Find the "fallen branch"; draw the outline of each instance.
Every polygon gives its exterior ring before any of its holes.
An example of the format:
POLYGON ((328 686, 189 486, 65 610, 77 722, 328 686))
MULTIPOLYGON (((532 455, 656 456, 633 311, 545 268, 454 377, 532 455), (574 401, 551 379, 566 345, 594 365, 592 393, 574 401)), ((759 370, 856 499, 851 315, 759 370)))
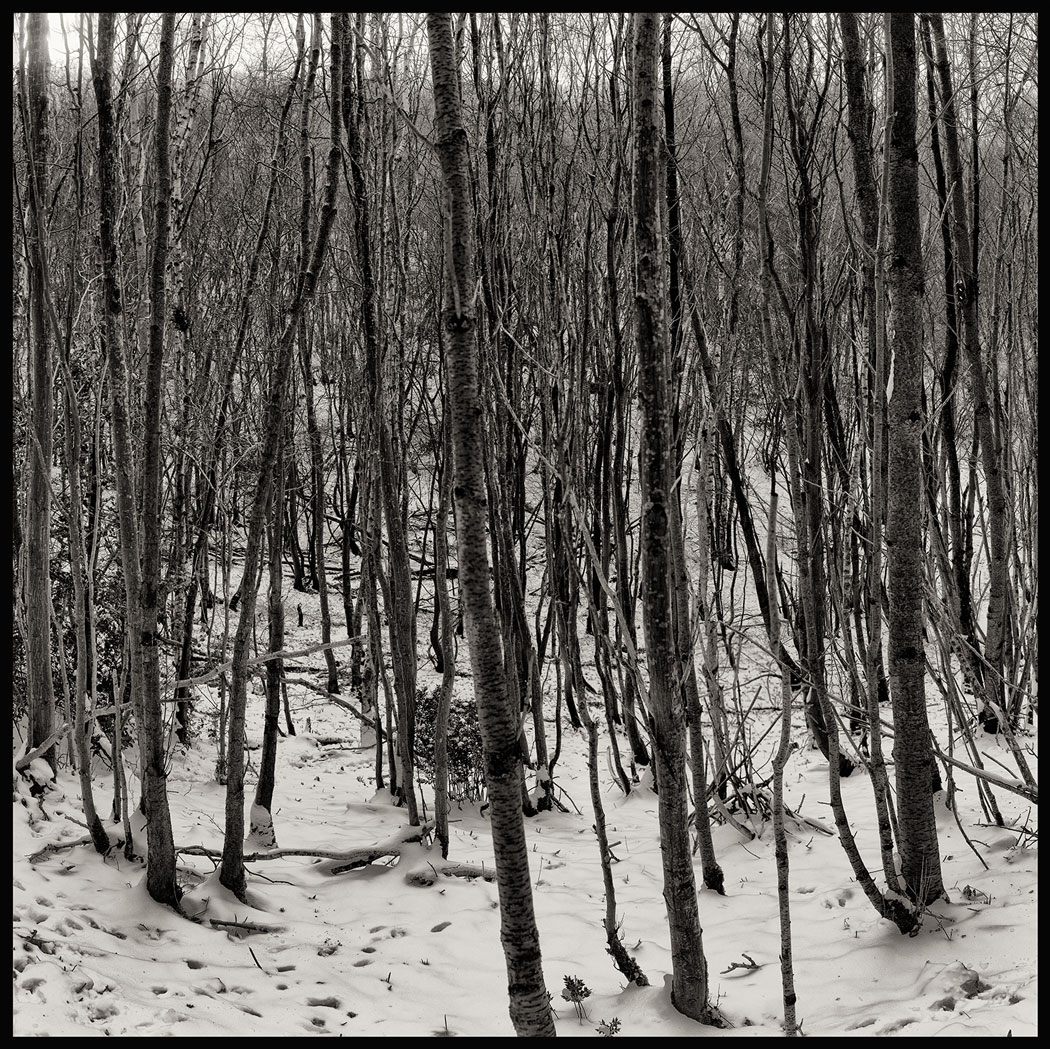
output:
POLYGON ((244 930, 246 934, 257 933, 262 933, 283 932, 285 927, 281 926, 271 926, 245 921, 234 921, 212 918, 208 920, 213 927, 235 928, 244 930))
POLYGON ((93 845, 92 839, 89 835, 71 841, 59 843, 48 843, 36 852, 27 857, 30 863, 34 864, 42 862, 51 854, 85 845, 93 845))
MULTIPOLYGON (((296 650, 282 650, 252 657, 247 660, 247 666, 256 666, 277 659, 296 658, 322 651, 346 646, 360 640, 363 635, 357 635, 345 639, 319 644, 296 650)), ((201 676, 176 681, 173 687, 177 689, 204 684, 216 680, 226 671, 231 669, 234 661, 231 659, 201 676)), ((176 702, 175 697, 165 697, 165 702, 176 702)))
POLYGON ((479 878, 488 882, 494 882, 496 878, 496 872, 494 867, 479 867, 468 864, 443 864, 439 866, 428 864, 430 872, 421 869, 412 871, 407 874, 405 879, 408 884, 419 887, 428 887, 435 884, 439 875, 445 877, 458 877, 470 879, 479 878))
POLYGON ((787 805, 783 805, 784 813, 798 824, 802 824, 818 832, 828 836, 835 836, 836 832, 820 821, 813 818, 804 816, 791 810, 787 805))
POLYGON ((49 735, 44 742, 15 762, 15 771, 19 773, 25 769, 38 757, 63 738, 70 727, 68 723, 64 723, 49 735))
POLYGON ((371 729, 376 730, 376 724, 348 701, 331 693, 326 689, 306 679, 297 677, 293 678, 285 678, 287 684, 293 684, 302 686, 318 694, 339 706, 348 710, 363 723, 371 729))
POLYGON ((737 962, 732 962, 727 969, 720 972, 724 975, 736 969, 753 970, 759 969, 763 966, 755 962, 746 952, 741 952, 743 958, 747 959, 747 963, 737 962))
MULTIPOLYGON (((340 873, 355 866, 362 866, 384 856, 399 857, 404 845, 421 842, 432 831, 432 823, 416 827, 406 826, 385 842, 362 848, 347 850, 336 850, 297 848, 282 848, 245 854, 243 858, 244 864, 293 857, 307 857, 340 862, 348 865, 334 869, 330 873, 340 873)), ((216 859, 222 856, 221 850, 211 849, 201 845, 176 847, 177 852, 187 855, 196 855, 216 859)))
POLYGON ((976 777, 987 781, 1027 799, 1037 805, 1038 801, 1038 786, 1031 786, 1018 779, 1010 779, 984 769, 979 769, 959 761, 943 753, 935 744, 934 751, 940 759, 976 777))

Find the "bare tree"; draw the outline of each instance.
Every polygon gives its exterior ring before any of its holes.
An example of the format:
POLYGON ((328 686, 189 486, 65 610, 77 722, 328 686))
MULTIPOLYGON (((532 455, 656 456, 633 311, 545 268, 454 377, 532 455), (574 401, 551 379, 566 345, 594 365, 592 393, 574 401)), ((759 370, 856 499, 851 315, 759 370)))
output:
MULTIPOLYGON (((294 294, 276 351, 276 359, 263 419, 263 442, 259 459, 259 471, 252 499, 245 546, 244 568, 240 590, 241 605, 234 643, 229 720, 228 775, 225 814, 225 834, 219 880, 243 901, 246 896, 246 878, 243 864, 245 712, 249 669, 247 663, 254 619, 266 512, 271 500, 274 467, 283 430, 285 403, 296 335, 305 310, 313 300, 335 216, 335 203, 341 147, 341 79, 342 47, 338 16, 333 15, 330 54, 331 93, 330 140, 320 216, 310 252, 302 257, 294 294)), ((315 23, 313 47, 320 50, 320 26, 315 23)))
POLYGON ((443 322, 447 332, 447 362, 454 456, 454 495, 461 594, 466 608, 466 626, 484 754, 501 915, 501 938, 507 965, 511 1018, 518 1036, 551 1036, 555 1031, 542 969, 540 945, 533 904, 523 815, 521 808, 522 772, 518 738, 518 713, 509 705, 502 648, 491 592, 486 530, 488 507, 485 482, 485 454, 479 426, 481 415, 473 258, 473 220, 466 131, 460 102, 458 64, 449 15, 430 13, 427 22, 434 95, 437 147, 448 195, 449 278, 450 288, 443 322))
MULTIPOLYGON (((139 507, 128 405, 128 372, 124 350, 120 274, 117 258, 117 219, 121 185, 111 84, 116 17, 111 13, 99 14, 97 43, 92 58, 94 88, 98 107, 100 214, 100 239, 103 273, 104 316, 120 536, 121 561, 125 583, 128 657, 133 707, 137 724, 147 822, 147 889, 154 899, 178 908, 180 892, 175 877, 175 856, 166 791, 158 673, 155 650, 157 630, 155 592, 159 574, 158 532, 144 532, 139 507), (149 659, 145 649, 154 649, 149 659)), ((158 76, 158 116, 157 139, 159 183, 165 179, 174 21, 165 19, 158 76)), ((160 286, 152 288, 163 312, 163 277, 167 221, 163 191, 158 184, 158 201, 164 217, 163 230, 156 230, 155 261, 159 259, 160 286)), ((163 334, 158 330, 150 351, 152 386, 157 391, 163 354, 163 334)), ((152 445, 144 461, 154 465, 144 473, 147 485, 154 484, 159 448, 152 445)), ((159 432, 147 440, 159 441, 159 432)), ((161 324, 162 312, 153 319, 161 324)))
POLYGON ((649 692, 657 783, 665 900, 670 930, 673 972, 670 1000, 679 1011, 703 1023, 715 1022, 717 1015, 709 1000, 707 964, 704 953, 687 819, 685 717, 672 622, 671 513, 668 506, 673 478, 670 389, 665 296, 665 264, 660 222, 660 206, 657 54, 659 41, 659 16, 653 12, 634 15, 634 147, 635 298, 642 429, 640 459, 642 502, 643 615, 650 685, 649 692))
POLYGON ((888 56, 891 73, 893 123, 889 142, 888 195, 891 253, 889 280, 891 296, 890 326, 893 355, 893 389, 889 404, 889 493, 886 537, 890 603, 889 622, 889 672, 895 731, 894 754, 898 803, 902 870, 907 890, 920 908, 938 898, 943 892, 932 791, 935 768, 926 706, 923 607, 924 576, 922 472, 922 301, 923 269, 915 134, 916 116, 916 72, 915 19, 912 13, 892 13, 887 16, 888 56))
MULTIPOLYGON (((52 674, 50 552, 51 524, 51 468, 53 445, 52 336, 48 319, 47 282, 49 105, 48 82, 50 63, 48 44, 48 14, 34 11, 28 18, 28 53, 25 73, 26 139, 28 149, 30 313, 31 353, 31 422, 28 458, 28 496, 26 505, 24 599, 26 628, 26 666, 29 725, 28 750, 47 741, 53 733, 55 696, 52 674)), ((41 755, 54 768, 57 756, 54 744, 41 755)))

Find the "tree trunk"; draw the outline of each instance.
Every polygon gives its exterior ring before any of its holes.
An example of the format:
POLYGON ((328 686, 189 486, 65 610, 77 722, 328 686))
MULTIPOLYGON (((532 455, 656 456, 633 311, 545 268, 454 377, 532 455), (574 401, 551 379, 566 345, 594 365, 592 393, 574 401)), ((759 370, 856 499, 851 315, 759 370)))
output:
POLYGON ((138 725, 148 842, 147 886, 153 899, 176 906, 179 896, 175 873, 176 859, 166 786, 164 727, 161 700, 159 634, 161 571, 161 426, 163 413, 166 292, 166 272, 169 250, 169 219, 171 192, 170 131, 175 24, 175 13, 163 14, 157 77, 156 178, 153 250, 150 273, 149 347, 144 408, 145 437, 143 450, 141 628, 143 686, 141 714, 138 725))
POLYGON ((397 754, 400 766, 397 786, 400 800, 406 805, 410 825, 418 825, 419 817, 415 786, 413 745, 417 667, 416 662, 416 619, 413 608, 407 541, 401 508, 403 481, 395 456, 382 380, 382 352, 377 311, 377 289, 373 270, 370 198, 365 178, 363 145, 360 125, 364 101, 362 97, 363 64, 365 51, 363 14, 359 14, 356 33, 355 63, 344 66, 342 83, 354 208, 354 225, 357 259, 362 275, 362 323, 366 362, 366 374, 373 438, 378 446, 379 469, 377 480, 388 542, 388 571, 385 575, 376 569, 383 586, 397 707, 397 754))
POLYGON ((889 144, 888 193, 891 248, 889 279, 891 295, 890 325, 893 355, 893 389, 889 404, 890 449, 887 536, 889 591, 889 671, 895 735, 894 754, 899 815, 902 870, 906 887, 920 908, 943 895, 935 816, 931 788, 935 766, 926 707, 923 607, 924 573, 921 400, 923 364, 922 317, 923 271, 916 143, 916 74, 914 14, 890 13, 887 26, 894 118, 889 144))
MULTIPOLYGON (((117 204, 120 198, 120 180, 111 84, 115 21, 112 13, 99 14, 98 39, 93 64, 93 80, 98 107, 100 196, 100 242, 103 270, 104 324, 111 406, 111 424, 116 480, 121 559, 125 583, 128 652, 133 706, 136 718, 148 824, 147 889, 155 900, 178 908, 180 892, 175 879, 175 857, 165 784, 159 698, 159 676, 148 696, 144 665, 145 634, 155 641, 156 625, 155 607, 144 597, 144 571, 149 573, 159 558, 147 564, 140 558, 147 539, 140 530, 133 451, 127 401, 128 376, 123 339, 122 303, 117 256, 117 204), (144 619, 144 611, 155 608, 152 620, 144 619)), ((175 26, 173 20, 165 40, 158 77, 158 154, 164 153, 168 131, 162 101, 164 77, 170 102, 171 45, 175 26)), ((158 379, 163 350, 163 329, 156 331, 157 345, 150 346, 150 359, 158 379)), ((157 314, 154 321, 160 326, 163 314, 157 314)), ((156 271, 163 278, 163 262, 156 271)), ((160 573, 154 570, 154 584, 160 573)))
MULTIPOLYGON (((47 13, 34 12, 29 14, 28 59, 25 81, 28 116, 26 136, 29 155, 30 241, 31 421, 28 455, 28 492, 26 514, 24 597, 26 628, 25 646, 29 728, 27 751, 47 741, 54 729, 54 684, 52 675, 50 538, 51 493, 50 480, 53 444, 52 342, 47 319, 47 244, 49 113, 48 90, 49 61, 47 13)), ((52 745, 41 755, 54 769, 56 765, 57 747, 52 745)))
MULTIPOLYGON (((310 255, 302 258, 294 296, 275 355, 274 371, 264 414, 259 472, 250 509, 240 590, 242 604, 235 635, 230 701, 225 834, 219 881, 242 901, 246 900, 246 881, 243 863, 244 811, 244 739, 248 676, 247 657, 253 631, 263 529, 272 486, 274 464, 283 426, 286 396, 295 338, 305 310, 313 299, 335 216, 335 202, 340 154, 342 49, 337 16, 333 16, 331 52, 331 134, 321 212, 310 255)), ((319 14, 314 23, 314 48, 320 49, 319 14)), ((312 70, 308 80, 307 95, 319 55, 311 55, 312 70)))
POLYGON ((479 426, 482 410, 479 395, 472 238, 473 220, 466 133, 459 100, 458 65, 449 15, 430 13, 427 20, 434 95, 438 153, 449 198, 451 251, 449 300, 443 321, 448 334, 447 362, 453 436, 458 557, 462 600, 466 606, 466 624, 484 754, 501 914, 501 936, 507 967, 511 1018, 518 1036, 552 1036, 555 1032, 543 973, 539 938, 535 920, 521 797, 522 781, 517 712, 509 707, 503 657, 491 590, 486 532, 487 502, 479 426))
MULTIPOLYGON (((251 815, 250 834, 262 845, 272 849, 277 844, 273 822, 272 809, 283 678, 283 658, 274 658, 266 662, 265 679, 266 700, 263 737, 259 761, 259 776, 251 815)), ((268 614, 268 648, 271 653, 283 650, 285 637, 282 586, 283 564, 284 486, 283 454, 288 442, 286 435, 279 445, 275 467, 268 540, 269 567, 268 614)), ((324 644, 331 640, 325 637, 324 644)))
POLYGON ((650 684, 649 692, 657 779, 665 903, 670 931, 672 962, 671 1002, 680 1012, 703 1023, 715 1022, 716 1014, 709 1000, 707 964, 704 954, 687 820, 685 718, 672 630, 670 528, 672 434, 662 232, 660 228, 657 63, 659 16, 652 12, 634 15, 634 206, 636 255, 635 295, 642 431, 640 456, 642 514, 643 613, 650 684))
POLYGON ((989 552, 988 575, 988 597, 984 654, 988 669, 984 682, 985 706, 980 717, 988 731, 995 731, 999 718, 991 704, 1002 710, 1004 659, 1009 619, 1007 614, 1008 544, 1007 500, 1002 473, 1002 453, 993 422, 997 409, 997 399, 994 385, 989 389, 978 329, 977 298, 977 259, 972 253, 970 224, 966 209, 954 90, 945 39, 943 16, 937 12, 922 15, 931 25, 940 93, 947 168, 946 173, 951 205, 957 280, 955 285, 962 328, 962 344, 969 362, 975 413, 974 421, 979 440, 987 496, 989 552))

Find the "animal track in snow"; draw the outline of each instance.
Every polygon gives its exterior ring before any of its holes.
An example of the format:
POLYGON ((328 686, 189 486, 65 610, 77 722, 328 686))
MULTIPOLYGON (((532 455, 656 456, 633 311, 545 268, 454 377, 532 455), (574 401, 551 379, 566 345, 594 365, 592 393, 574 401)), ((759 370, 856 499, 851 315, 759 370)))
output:
POLYGON ((861 1028, 870 1027, 876 1023, 876 1019, 873 1017, 868 1017, 850 1025, 845 1030, 856 1030, 861 1028))

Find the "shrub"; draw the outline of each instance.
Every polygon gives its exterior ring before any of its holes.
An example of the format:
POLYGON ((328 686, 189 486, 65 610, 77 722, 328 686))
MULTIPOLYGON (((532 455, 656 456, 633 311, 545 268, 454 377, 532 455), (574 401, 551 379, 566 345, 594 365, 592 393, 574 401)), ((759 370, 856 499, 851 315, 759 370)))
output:
MULTIPOLYGON (((450 797, 458 800, 477 801, 481 799, 485 788, 483 751, 475 704, 472 699, 466 700, 453 694, 449 711, 447 741, 450 797)), ((433 783, 434 777, 434 730, 441 689, 437 686, 430 690, 418 689, 416 695, 415 754, 417 769, 433 783)))

